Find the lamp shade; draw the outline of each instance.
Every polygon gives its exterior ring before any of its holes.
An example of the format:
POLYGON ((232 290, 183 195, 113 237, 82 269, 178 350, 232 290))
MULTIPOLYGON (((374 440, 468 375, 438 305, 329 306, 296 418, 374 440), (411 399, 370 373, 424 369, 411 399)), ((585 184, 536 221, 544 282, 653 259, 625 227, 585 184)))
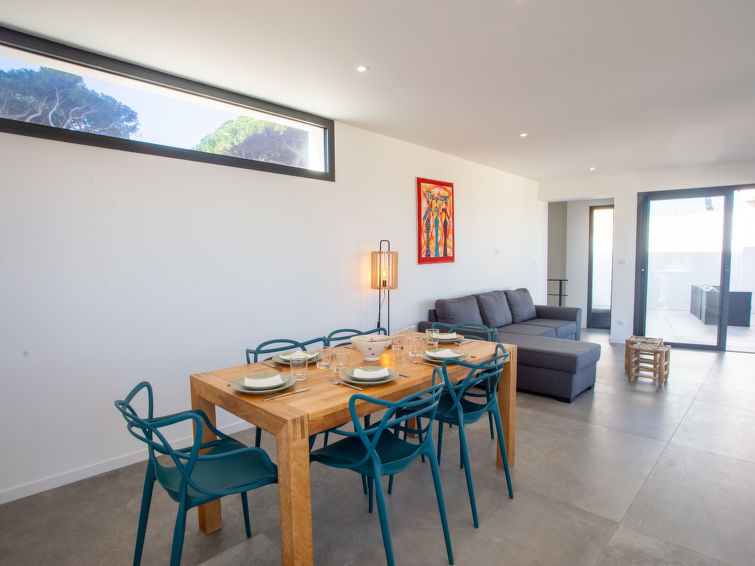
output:
POLYGON ((392 251, 375 251, 371 253, 371 289, 386 289, 390 290, 397 289, 398 252, 392 251))

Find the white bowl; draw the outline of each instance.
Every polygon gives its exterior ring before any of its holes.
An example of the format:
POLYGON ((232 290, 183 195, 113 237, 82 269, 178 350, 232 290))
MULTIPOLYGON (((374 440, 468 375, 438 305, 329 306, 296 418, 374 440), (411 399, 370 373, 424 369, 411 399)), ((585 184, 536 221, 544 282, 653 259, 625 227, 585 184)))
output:
POLYGON ((392 343, 392 337, 384 335, 359 335, 351 338, 352 343, 362 355, 365 361, 374 361, 378 360, 383 351, 392 343))

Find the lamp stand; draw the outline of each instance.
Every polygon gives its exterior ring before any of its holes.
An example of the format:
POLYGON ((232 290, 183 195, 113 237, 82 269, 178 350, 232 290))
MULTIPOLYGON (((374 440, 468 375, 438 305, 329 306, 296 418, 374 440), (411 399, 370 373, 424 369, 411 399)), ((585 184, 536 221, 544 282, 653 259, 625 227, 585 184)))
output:
POLYGON ((383 293, 385 292, 387 299, 387 321, 386 330, 389 335, 390 333, 390 289, 379 289, 378 298, 378 313, 377 328, 381 327, 381 312, 383 300, 385 300, 383 297, 383 293))
MULTIPOLYGON (((377 327, 381 328, 381 313, 383 301, 387 298, 387 321, 386 330, 389 336, 390 334, 390 289, 385 287, 387 283, 380 274, 381 279, 379 284, 378 293, 378 316, 377 327)), ((380 240, 379 245, 379 252, 381 253, 385 251, 390 252, 391 250, 390 240, 380 240), (387 243, 387 249, 383 250, 383 243, 387 243)))

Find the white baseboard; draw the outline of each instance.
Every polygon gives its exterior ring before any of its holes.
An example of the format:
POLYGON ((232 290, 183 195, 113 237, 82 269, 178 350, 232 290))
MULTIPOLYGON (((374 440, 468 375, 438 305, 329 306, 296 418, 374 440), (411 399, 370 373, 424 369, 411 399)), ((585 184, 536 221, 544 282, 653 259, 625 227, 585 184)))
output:
MULTIPOLYGON (((39 479, 5 489, 0 490, 0 504, 7 503, 22 498, 88 478, 142 461, 147 459, 147 448, 137 451, 58 474, 39 479)), ((219 429, 226 434, 233 434, 252 427, 247 421, 238 421, 219 429)), ((172 441, 181 446, 192 443, 191 436, 172 441)))

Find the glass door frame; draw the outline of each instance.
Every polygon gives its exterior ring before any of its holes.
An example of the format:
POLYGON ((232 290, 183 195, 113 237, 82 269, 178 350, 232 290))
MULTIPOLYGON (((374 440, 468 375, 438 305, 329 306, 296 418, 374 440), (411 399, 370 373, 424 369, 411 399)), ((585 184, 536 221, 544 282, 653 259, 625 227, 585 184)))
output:
MULTIPOLYGON (((586 328, 604 328, 592 326, 595 324, 592 306, 593 284, 593 271, 594 267, 593 260, 594 228, 593 224, 594 218, 594 211, 599 210, 612 209, 615 213, 614 204, 607 204, 603 205, 595 205, 589 207, 589 239, 588 278, 586 311, 586 328)), ((609 324, 608 328, 610 329, 611 314, 613 305, 611 304, 609 309, 609 324)), ((611 288, 613 285, 613 271, 611 274, 611 288)), ((612 258, 614 245, 612 243, 612 258)), ((612 290, 611 292, 611 303, 612 303, 612 290)), ((611 269, 613 266, 613 262, 611 262, 611 269)))
POLYGON ((720 316, 717 331, 717 341, 716 345, 669 342, 673 346, 698 349, 725 351, 729 313, 729 299, 732 241, 732 227, 734 192, 743 189, 752 188, 752 184, 740 185, 646 192, 638 193, 637 226, 637 240, 635 270, 635 302, 633 330, 635 335, 645 336, 646 328, 649 240, 650 202, 656 200, 670 200, 691 198, 724 197, 723 224, 720 277, 720 316))

